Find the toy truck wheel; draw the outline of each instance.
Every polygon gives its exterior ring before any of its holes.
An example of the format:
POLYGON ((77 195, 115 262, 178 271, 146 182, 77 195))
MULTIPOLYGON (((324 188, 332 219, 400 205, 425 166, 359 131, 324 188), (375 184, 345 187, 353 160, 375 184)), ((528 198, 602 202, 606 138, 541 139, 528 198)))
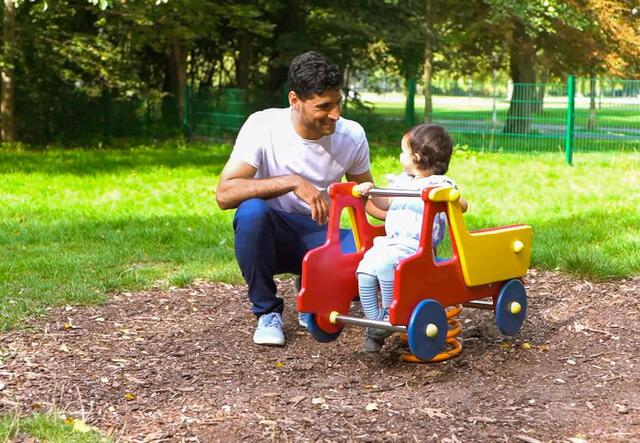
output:
POLYGON ((526 291, 521 281, 516 279, 506 281, 500 290, 495 307, 496 323, 499 330, 505 335, 515 335, 521 328, 525 320, 527 308, 527 302, 526 291))
POLYGON ((408 327, 407 333, 410 350, 415 356, 424 361, 429 361, 442 351, 444 347, 448 331, 447 317, 444 309, 436 300, 428 299, 420 302, 414 310, 411 316, 408 327))
POLYGON ((337 339, 341 333, 342 329, 336 332, 330 333, 324 331, 318 324, 316 314, 304 314, 307 325, 307 328, 312 337, 318 341, 318 342, 325 343, 331 342, 337 339))

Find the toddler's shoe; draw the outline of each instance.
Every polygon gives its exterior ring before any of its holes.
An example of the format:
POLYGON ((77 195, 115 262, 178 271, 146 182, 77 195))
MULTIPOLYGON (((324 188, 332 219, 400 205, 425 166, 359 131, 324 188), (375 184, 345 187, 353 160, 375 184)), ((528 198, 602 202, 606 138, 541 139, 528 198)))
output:
MULTIPOLYGON (((307 315, 309 315, 310 314, 302 313, 298 313, 298 321, 299 325, 305 328, 309 327, 308 326, 307 319, 307 315)), ((301 276, 297 275, 295 279, 294 284, 297 291, 300 292, 301 286, 301 276)))
POLYGON ((364 343, 363 350, 371 353, 380 351, 387 337, 389 337, 393 332, 385 330, 373 328, 367 328, 366 330, 364 343))

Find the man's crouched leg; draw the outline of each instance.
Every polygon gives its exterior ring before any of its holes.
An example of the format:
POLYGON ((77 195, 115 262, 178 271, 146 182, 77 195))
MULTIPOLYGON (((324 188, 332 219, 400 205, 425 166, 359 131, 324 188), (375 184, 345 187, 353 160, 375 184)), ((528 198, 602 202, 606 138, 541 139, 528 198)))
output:
POLYGON ((252 311, 258 318, 258 324, 254 337, 254 343, 259 344, 277 346, 284 346, 284 338, 282 318, 283 304, 282 299, 276 296, 277 289, 273 278, 276 272, 277 266, 276 246, 278 242, 277 235, 281 221, 276 212, 261 199, 249 199, 240 204, 234 217, 235 249, 236 257, 243 276, 248 286, 248 297, 252 304, 252 311))

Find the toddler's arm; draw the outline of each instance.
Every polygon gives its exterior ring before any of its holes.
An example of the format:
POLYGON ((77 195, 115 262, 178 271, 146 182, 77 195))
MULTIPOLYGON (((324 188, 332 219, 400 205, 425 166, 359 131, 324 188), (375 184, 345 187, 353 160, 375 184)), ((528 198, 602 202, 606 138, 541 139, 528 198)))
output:
POLYGON ((461 209, 463 213, 467 211, 468 207, 468 202, 462 197, 460 197, 459 200, 461 207, 461 209))
MULTIPOLYGON (((391 203, 392 199, 389 197, 384 197, 377 196, 373 197, 370 197, 369 200, 375 207, 383 211, 387 211, 391 203)), ((374 188, 374 184, 370 182, 365 182, 359 184, 354 187, 354 191, 361 195, 366 193, 373 188, 374 188)))

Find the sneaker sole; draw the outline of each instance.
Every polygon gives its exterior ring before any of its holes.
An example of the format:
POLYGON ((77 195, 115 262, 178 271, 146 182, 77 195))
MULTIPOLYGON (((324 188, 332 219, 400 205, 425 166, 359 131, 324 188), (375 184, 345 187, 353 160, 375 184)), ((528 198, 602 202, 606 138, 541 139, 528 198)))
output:
POLYGON ((253 339, 254 344, 266 346, 278 347, 282 347, 286 344, 285 343, 284 341, 280 342, 274 342, 266 340, 257 340, 253 339))

